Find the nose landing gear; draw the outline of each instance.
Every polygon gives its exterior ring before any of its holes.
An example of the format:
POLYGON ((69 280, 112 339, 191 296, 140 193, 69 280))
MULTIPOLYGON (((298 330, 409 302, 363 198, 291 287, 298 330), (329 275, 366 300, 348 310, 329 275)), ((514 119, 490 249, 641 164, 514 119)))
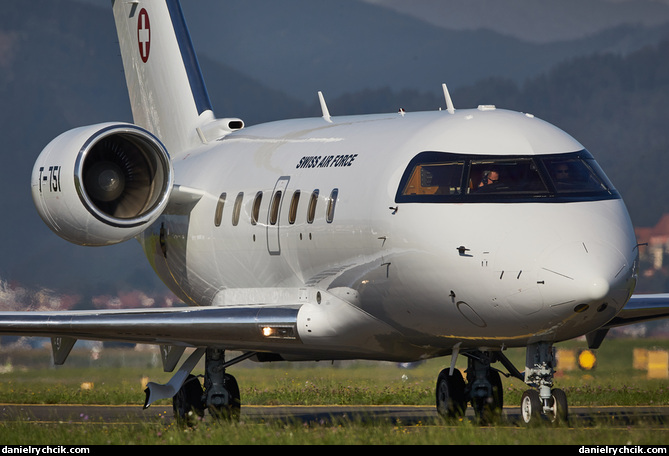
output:
POLYGON ((552 389, 555 363, 554 350, 551 343, 544 342, 527 345, 525 382, 536 389, 524 391, 521 401, 521 418, 525 424, 534 424, 544 415, 551 423, 566 423, 568 419, 568 408, 566 395, 562 389, 552 389))

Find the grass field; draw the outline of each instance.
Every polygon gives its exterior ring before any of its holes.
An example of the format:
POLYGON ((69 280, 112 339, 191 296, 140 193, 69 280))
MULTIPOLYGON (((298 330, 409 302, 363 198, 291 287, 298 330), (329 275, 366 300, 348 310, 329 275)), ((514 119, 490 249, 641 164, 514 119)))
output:
MULTIPOLYGON (((513 426, 490 426, 482 428, 469 421, 447 424, 437 420, 407 427, 397 423, 359 422, 313 425, 279 422, 217 424, 207 420, 193 429, 181 429, 166 419, 137 425, 10 422, 0 422, 0 442, 8 444, 209 444, 216 443, 239 444, 473 444, 632 444, 667 445, 669 441, 669 426, 656 423, 620 429, 603 422, 583 429, 566 427, 530 429, 513 426)), ((451 360, 445 359, 428 361, 409 369, 390 363, 353 362, 339 363, 284 363, 260 364, 245 362, 229 370, 239 381, 243 404, 270 405, 308 405, 331 404, 356 405, 433 405, 436 376, 451 360)), ((0 403, 41 403, 142 404, 144 397, 142 381, 166 382, 172 374, 163 372, 155 351, 107 350, 100 352, 76 348, 65 366, 52 367, 49 350, 0 352, 0 403)), ((669 405, 669 381, 665 379, 648 379, 645 369, 634 369, 633 348, 669 349, 668 340, 618 340, 606 340, 597 354, 597 366, 592 370, 558 370, 556 385, 566 391, 570 406, 609 405, 669 405)), ((519 380, 503 379, 505 405, 517 406, 526 387, 519 380)), ((524 364, 524 350, 508 350, 507 355, 520 369, 524 364)), ((585 348, 584 342, 569 342, 558 347, 567 349, 585 348)))

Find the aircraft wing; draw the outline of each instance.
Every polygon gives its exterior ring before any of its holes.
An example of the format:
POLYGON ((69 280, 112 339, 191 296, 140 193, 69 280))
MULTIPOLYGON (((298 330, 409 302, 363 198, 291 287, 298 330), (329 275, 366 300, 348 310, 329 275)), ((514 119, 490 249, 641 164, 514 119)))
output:
POLYGON ((665 318, 669 317, 669 293, 661 294, 643 294, 633 295, 625 306, 618 315, 604 326, 607 328, 626 325, 648 321, 656 319, 665 318))
POLYGON ((297 332, 297 317, 300 306, 258 306, 237 307, 207 307, 131 310, 65 311, 51 312, 0 312, 0 334, 45 337, 52 338, 55 364, 62 364, 77 339, 104 341, 115 341, 185 347, 220 346, 230 349, 276 352, 280 350, 291 352, 291 347, 299 349, 302 345, 297 332))
MULTIPOLYGON (((63 364, 77 339, 153 344, 168 347, 192 347, 219 346, 231 350, 300 354, 311 350, 300 341, 298 326, 298 315, 302 304, 288 305, 258 305, 215 307, 194 307, 159 309, 98 310, 38 312, 0 312, 0 335, 19 335, 51 338, 55 364, 63 364)), ((601 343, 609 328, 669 317, 669 294, 633 295, 628 303, 618 315, 600 329, 588 335, 594 347, 601 343)))
POLYGON ((594 349, 598 349, 611 328, 649 321, 669 317, 669 294, 640 294, 633 295, 623 309, 609 322, 593 332, 586 334, 589 348, 594 349))

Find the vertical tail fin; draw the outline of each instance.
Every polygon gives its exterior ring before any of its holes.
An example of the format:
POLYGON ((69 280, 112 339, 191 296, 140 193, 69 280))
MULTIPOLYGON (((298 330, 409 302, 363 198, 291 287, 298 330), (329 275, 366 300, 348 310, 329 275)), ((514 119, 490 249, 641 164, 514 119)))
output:
POLYGON ((134 122, 150 131, 162 140, 170 154, 174 157, 197 145, 224 135, 232 130, 241 128, 244 124, 237 119, 216 120, 179 2, 175 0, 112 0, 114 14, 134 122))

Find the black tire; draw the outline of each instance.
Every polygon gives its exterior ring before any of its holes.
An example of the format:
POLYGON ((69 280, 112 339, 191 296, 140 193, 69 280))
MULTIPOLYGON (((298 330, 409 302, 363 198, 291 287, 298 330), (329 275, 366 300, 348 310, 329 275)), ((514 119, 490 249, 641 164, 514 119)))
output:
POLYGON ((568 421, 568 408, 567 399, 566 395, 564 391, 560 389, 554 389, 550 392, 552 393, 553 408, 553 412, 550 418, 553 423, 560 424, 566 424, 568 421))
POLYGON ((214 405, 209 405, 208 410, 213 417, 218 420, 235 421, 239 421, 241 414, 241 405, 240 392, 237 381, 234 376, 225 373, 224 380, 224 386, 228 394, 228 398, 227 403, 214 405))
POLYGON ((488 376, 492 389, 491 396, 487 398, 478 398, 474 401, 474 405, 479 422, 484 425, 492 424, 500 421, 502 417, 503 403, 503 389, 501 377, 498 371, 491 369, 488 376))
POLYGON ((436 402, 437 410, 440 416, 446 419, 456 419, 464 417, 467 405, 465 397, 465 383, 461 373, 458 369, 454 370, 453 375, 449 375, 450 369, 444 369, 439 374, 436 387, 436 402))
POLYGON ((521 418, 526 425, 533 425, 538 423, 541 419, 543 407, 539 394, 536 390, 528 390, 523 393, 521 400, 521 418))
POLYGON ((175 418, 179 422, 190 426, 194 424, 197 418, 201 419, 204 415, 205 408, 202 400, 203 394, 203 388, 198 378, 191 374, 187 378, 181 388, 173 398, 173 409, 175 418))

